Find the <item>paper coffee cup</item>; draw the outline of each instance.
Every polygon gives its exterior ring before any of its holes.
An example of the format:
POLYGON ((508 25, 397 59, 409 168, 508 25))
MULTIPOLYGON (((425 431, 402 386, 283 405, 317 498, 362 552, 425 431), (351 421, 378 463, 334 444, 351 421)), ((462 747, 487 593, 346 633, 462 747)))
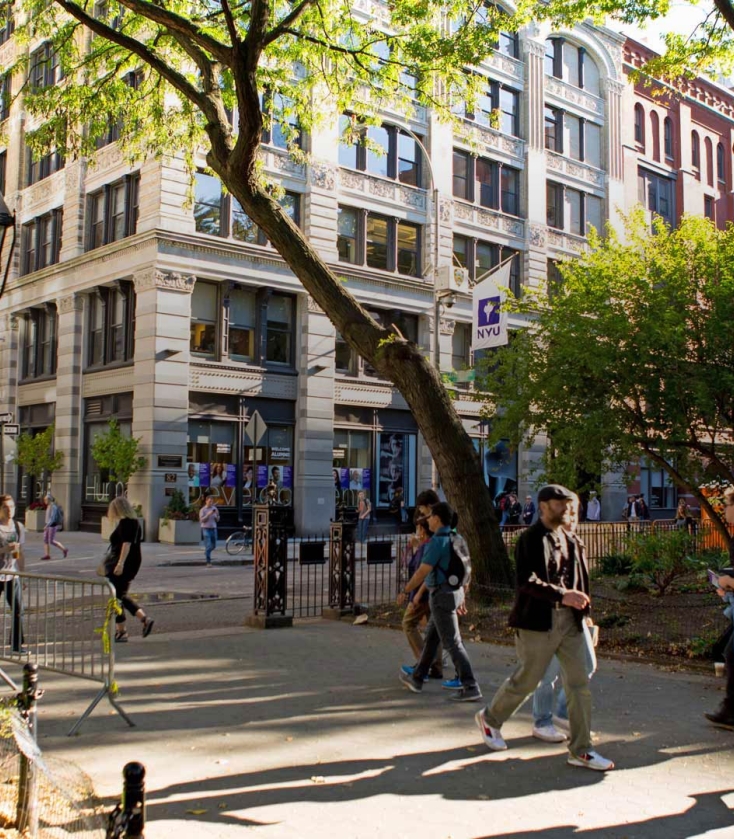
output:
POLYGON ((715 662, 714 666, 715 670, 715 675, 720 678, 725 676, 725 664, 722 662, 715 662))

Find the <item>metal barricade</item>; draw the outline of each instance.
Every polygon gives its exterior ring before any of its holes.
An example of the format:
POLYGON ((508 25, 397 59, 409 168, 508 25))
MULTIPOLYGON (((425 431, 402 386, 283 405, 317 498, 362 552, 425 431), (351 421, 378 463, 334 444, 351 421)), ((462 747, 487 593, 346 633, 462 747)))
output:
MULTIPOLYGON (((104 578, 91 579, 58 577, 16 572, 4 572, 4 607, 0 613, 0 661, 20 663, 28 659, 39 667, 57 673, 100 683, 102 687, 79 719, 68 732, 69 736, 75 734, 100 701, 105 697, 130 727, 135 725, 115 697, 117 687, 114 676, 114 619, 119 607, 113 586, 104 578)), ((0 668, 0 678, 14 690, 20 689, 9 675, 0 668)))

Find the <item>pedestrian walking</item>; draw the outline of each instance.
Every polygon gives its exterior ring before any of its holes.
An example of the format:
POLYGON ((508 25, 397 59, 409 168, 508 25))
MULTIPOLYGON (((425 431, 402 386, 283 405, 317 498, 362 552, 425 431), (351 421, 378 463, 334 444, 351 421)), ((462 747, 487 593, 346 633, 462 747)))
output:
POLYGON ((367 538, 368 529, 372 510, 371 504, 364 491, 359 491, 357 509, 358 515, 357 538, 359 542, 364 543, 367 538))
POLYGON ((216 549, 217 541, 217 524, 220 517, 218 509, 214 503, 215 499, 212 495, 208 495, 200 511, 199 516, 202 534, 205 549, 206 567, 212 567, 211 556, 212 552, 216 549))
POLYGON ((431 616, 421 657, 412 673, 400 672, 400 679, 414 693, 422 692, 424 680, 434 660, 440 643, 451 658, 462 684, 462 689, 452 692, 450 699, 454 701, 478 701, 482 696, 460 634, 457 611, 464 603, 465 593, 463 587, 455 589, 448 584, 448 569, 453 549, 452 540, 462 538, 450 531, 455 512, 446 502, 440 502, 432 507, 427 523, 433 534, 423 553, 420 566, 407 583, 398 601, 401 605, 412 591, 419 589, 424 582, 429 592, 429 602, 431 616))
MULTIPOLYGON (((568 711, 565 690, 560 678, 561 670, 558 657, 554 655, 541 681, 535 690, 532 703, 533 721, 532 736, 546 742, 557 743, 567 741, 569 732, 568 711)), ((583 620, 582 629, 584 636, 587 670, 590 679, 596 670, 597 663, 596 659, 593 626, 590 616, 583 620)), ((571 508, 568 532, 576 534, 576 543, 582 557, 582 562, 586 565, 586 547, 577 532, 580 502, 575 492, 571 508)))
POLYGON ((644 498, 644 494, 640 493, 641 494, 636 495, 635 500, 637 508, 637 513, 640 520, 644 521, 648 521, 650 518, 649 509, 644 498))
POLYGON ((592 490, 589 494, 589 499, 587 503, 586 516, 586 520, 590 522, 601 522, 601 504, 596 492, 592 490))
POLYGON ((510 493, 506 507, 507 513, 507 518, 506 523, 509 525, 519 525, 523 509, 515 493, 510 493))
POLYGON ((516 600, 508 622, 515 629, 518 666, 497 692, 489 705, 477 713, 475 718, 485 744, 494 751, 508 749, 500 728, 511 717, 538 685, 554 655, 558 655, 567 692, 570 723, 569 764, 599 771, 611 770, 615 764, 593 750, 591 740, 591 699, 582 625, 590 606, 588 569, 575 537, 563 528, 569 525, 573 494, 562 485, 552 484, 542 488, 538 495, 540 520, 521 534, 516 545, 515 558, 517 585, 516 600))
POLYGON ((63 558, 67 558, 68 550, 56 538, 58 528, 61 523, 61 514, 59 506, 52 495, 49 491, 45 497, 46 506, 45 519, 45 523, 43 535, 44 553, 41 558, 43 560, 51 560, 51 547, 52 545, 62 551, 63 558))
MULTIPOLYGON (((14 571, 23 572, 25 568, 24 548, 26 531, 23 525, 15 520, 16 505, 12 495, 0 494, 0 571, 14 571)), ((25 652, 23 647, 24 639, 22 624, 22 585, 20 579, 11 574, 0 573, 0 594, 4 590, 6 601, 11 611, 11 626, 10 645, 13 653, 21 654, 25 652)))
POLYGON ((148 617, 144 611, 128 594, 130 586, 140 570, 142 559, 141 551, 142 531, 136 512, 126 497, 121 496, 113 499, 109 506, 107 514, 109 521, 114 527, 109 539, 109 546, 104 562, 105 575, 115 589, 116 595, 124 610, 115 617, 116 624, 115 641, 119 643, 129 641, 126 625, 125 609, 142 623, 142 637, 148 637, 154 625, 154 620, 148 617))
POLYGON ((532 522, 536 512, 536 508, 531 495, 527 495, 525 499, 525 504, 522 511, 522 521, 524 525, 529 526, 532 522))

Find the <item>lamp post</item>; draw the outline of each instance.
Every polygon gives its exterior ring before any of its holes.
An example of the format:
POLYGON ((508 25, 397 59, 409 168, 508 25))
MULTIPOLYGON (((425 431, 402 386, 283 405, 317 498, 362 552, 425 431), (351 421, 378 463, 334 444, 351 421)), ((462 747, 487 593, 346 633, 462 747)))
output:
POLYGON ((11 214, 2 194, 0 192, 0 228, 2 228, 2 234, 0 238, 0 257, 3 250, 8 228, 13 227, 13 236, 0 290, 0 299, 2 296, 6 286, 17 236, 16 220, 15 213, 11 214))

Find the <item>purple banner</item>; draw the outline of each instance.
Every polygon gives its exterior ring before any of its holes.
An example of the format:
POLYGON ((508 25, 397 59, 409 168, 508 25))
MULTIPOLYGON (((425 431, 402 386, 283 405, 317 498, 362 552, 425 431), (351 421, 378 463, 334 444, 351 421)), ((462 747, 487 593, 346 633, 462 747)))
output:
POLYGON ((349 468, 339 468, 340 486, 341 489, 349 489, 349 468))
POLYGON ((237 464, 226 464, 226 474, 225 487, 236 487, 236 480, 237 464))
POLYGON ((371 483, 371 468, 364 468, 362 471, 362 489, 369 491, 371 483))
POLYGON ((261 488, 266 486, 268 482, 268 467, 265 465, 257 465, 257 487, 261 488))
POLYGON ((292 488, 292 467, 288 466, 284 466, 282 469, 282 483, 283 487, 288 489, 292 488))
POLYGON ((210 483, 210 468, 209 463, 199 463, 199 487, 209 487, 210 483))

